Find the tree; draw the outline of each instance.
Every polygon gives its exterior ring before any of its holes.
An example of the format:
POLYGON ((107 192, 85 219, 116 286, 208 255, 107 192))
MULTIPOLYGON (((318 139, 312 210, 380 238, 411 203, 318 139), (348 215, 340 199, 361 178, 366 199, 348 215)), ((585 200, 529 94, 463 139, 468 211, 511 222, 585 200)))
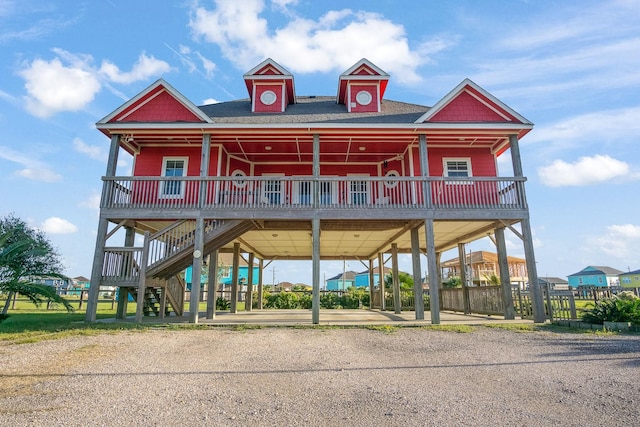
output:
POLYGON ((484 275, 485 280, 487 281, 488 285, 493 286, 497 286, 501 284, 500 279, 496 274, 493 274, 489 275, 484 275))
MULTIPOLYGON (((413 276, 405 272, 398 272, 398 277, 400 285, 400 290, 412 290, 414 285, 413 276)), ((393 278, 391 274, 389 274, 384 277, 385 287, 389 289, 392 288, 393 282, 393 278)))
POLYGON ((18 293, 26 297, 37 306, 44 302, 54 302, 62 304, 69 311, 74 310, 68 301, 58 295, 53 287, 34 282, 40 278, 49 277, 66 278, 61 274, 62 264, 57 253, 43 232, 31 228, 22 220, 11 215, 0 219, 0 292, 6 294, 6 299, 2 313, 2 317, 6 317, 11 300, 14 294, 18 293))
POLYGON ((443 288, 457 288, 462 287, 462 281, 460 276, 451 276, 447 281, 443 282, 443 288))

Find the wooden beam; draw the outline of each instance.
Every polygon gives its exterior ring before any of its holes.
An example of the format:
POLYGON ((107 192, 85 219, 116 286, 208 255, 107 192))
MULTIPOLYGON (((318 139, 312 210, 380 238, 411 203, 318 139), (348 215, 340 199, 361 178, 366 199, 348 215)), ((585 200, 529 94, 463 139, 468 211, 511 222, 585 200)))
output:
POLYGON ((414 296, 415 318, 417 320, 424 320, 424 306, 423 291, 421 277, 420 248, 419 243, 419 228, 416 227, 411 229, 412 262, 412 269, 414 284, 414 296))

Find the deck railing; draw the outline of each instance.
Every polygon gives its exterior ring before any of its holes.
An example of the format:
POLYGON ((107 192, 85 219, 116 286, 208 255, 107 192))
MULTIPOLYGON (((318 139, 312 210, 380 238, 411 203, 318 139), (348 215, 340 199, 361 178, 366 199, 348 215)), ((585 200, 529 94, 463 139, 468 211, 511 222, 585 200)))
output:
POLYGON ((367 209, 525 209, 524 186, 525 178, 478 177, 470 178, 414 177, 299 177, 262 176, 250 177, 104 177, 102 209, 239 209, 246 210, 283 209, 287 210, 320 209, 334 210, 367 209), (428 190, 430 197, 424 197, 428 190))

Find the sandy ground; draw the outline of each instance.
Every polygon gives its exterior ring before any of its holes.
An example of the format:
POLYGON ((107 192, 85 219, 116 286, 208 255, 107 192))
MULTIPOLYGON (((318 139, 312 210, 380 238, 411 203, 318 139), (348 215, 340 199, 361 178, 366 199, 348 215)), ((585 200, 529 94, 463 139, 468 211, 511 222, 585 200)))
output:
POLYGON ((403 328, 393 332, 365 329, 303 328, 267 328, 238 330, 230 327, 184 330, 153 330, 68 338, 31 344, 0 343, 0 426, 127 426, 136 425, 325 426, 414 425, 463 426, 636 426, 640 419, 640 336, 563 334, 548 332, 514 332, 478 326, 469 334, 420 328, 403 328))

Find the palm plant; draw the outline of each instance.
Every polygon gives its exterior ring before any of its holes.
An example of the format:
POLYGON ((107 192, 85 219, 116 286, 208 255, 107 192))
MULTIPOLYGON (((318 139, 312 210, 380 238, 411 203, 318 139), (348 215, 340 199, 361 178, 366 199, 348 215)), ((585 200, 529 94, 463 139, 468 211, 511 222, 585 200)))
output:
POLYGON ((12 216, 0 219, 0 293, 7 295, 2 312, 2 318, 6 317, 11 300, 16 293, 26 297, 37 306, 44 302, 53 302, 61 304, 69 311, 73 310, 69 302, 57 294, 54 288, 35 282, 39 278, 49 277, 66 278, 60 273, 61 265, 58 256, 43 233, 37 231, 27 226, 25 222, 12 216))

